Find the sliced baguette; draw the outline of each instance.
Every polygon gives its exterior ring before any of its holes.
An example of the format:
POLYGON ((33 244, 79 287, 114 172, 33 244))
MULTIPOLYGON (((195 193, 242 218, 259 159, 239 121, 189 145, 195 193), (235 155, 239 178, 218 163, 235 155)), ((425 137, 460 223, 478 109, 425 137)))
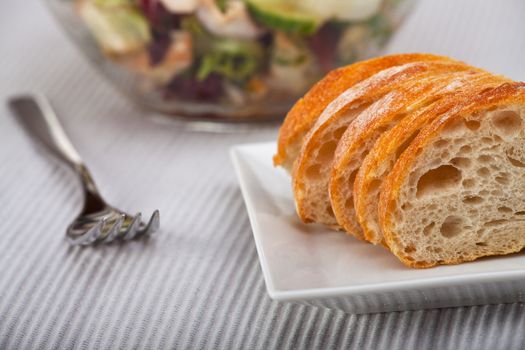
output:
POLYGON ((386 180, 380 195, 379 216, 386 242, 392 252, 407 266, 419 268, 445 264, 453 264, 474 260, 483 256, 508 254, 522 250, 525 246, 525 83, 506 84, 488 91, 440 116, 424 128, 401 155, 386 180))
MULTIPOLYGON (((403 84, 414 83, 421 79, 431 75, 447 72, 467 70, 471 68, 462 63, 446 61, 435 61, 431 62, 416 62, 390 68, 380 72, 344 92, 328 105, 312 128, 304 138, 300 153, 295 162, 292 176, 293 188, 296 206, 299 217, 305 222, 315 222, 325 224, 335 228, 339 227, 332 211, 328 193, 329 176, 332 162, 337 144, 348 126, 362 111, 375 101, 403 84)), ((351 233, 361 238, 361 231, 351 233)))
POLYGON ((428 54, 400 54, 375 58, 355 63, 332 71, 310 89, 292 108, 288 113, 279 131, 277 152, 274 158, 274 165, 283 167, 291 172, 293 164, 299 153, 303 138, 315 123, 322 112, 332 100, 351 87, 380 71, 391 67, 419 61, 438 61, 453 60, 447 57, 428 54))
POLYGON ((427 107, 411 112, 389 131, 383 133, 362 162, 356 176, 353 190, 354 206, 358 221, 363 230, 365 239, 375 244, 384 244, 383 236, 379 223, 377 210, 378 210, 379 195, 384 180, 391 170, 400 154, 418 134, 419 130, 438 116, 466 101, 470 101, 484 90, 499 86, 508 79, 491 75, 487 73, 481 73, 474 77, 467 77, 463 79, 459 73, 451 85, 435 94, 436 101, 427 107))
POLYGON ((418 79, 415 84, 395 89, 374 103, 364 111, 349 125, 338 144, 336 149, 330 177, 329 192, 332 208, 338 223, 348 232, 361 232, 362 227, 365 240, 367 233, 364 225, 360 225, 357 219, 354 203, 354 180, 363 160, 379 137, 404 119, 409 114, 427 106, 444 94, 467 82, 477 79, 481 76, 491 76, 487 73, 473 68, 468 71, 438 74, 430 76, 425 79, 418 79))

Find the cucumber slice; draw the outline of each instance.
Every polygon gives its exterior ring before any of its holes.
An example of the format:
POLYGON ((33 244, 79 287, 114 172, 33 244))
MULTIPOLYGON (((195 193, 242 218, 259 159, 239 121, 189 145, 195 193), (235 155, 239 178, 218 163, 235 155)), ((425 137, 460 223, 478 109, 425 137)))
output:
POLYGON ((293 1, 265 0, 246 0, 246 4, 254 19, 271 28, 281 30, 288 33, 294 33, 304 35, 309 35, 315 33, 325 18, 304 11, 300 6, 300 0, 293 1))
POLYGON ((314 13, 320 16, 325 16, 326 18, 344 21, 355 21, 364 20, 371 17, 379 12, 380 7, 383 0, 302 0, 299 5, 308 13, 314 13))
POLYGON ((96 40, 106 53, 111 54, 124 54, 142 49, 150 40, 150 32, 148 24, 146 20, 140 12, 131 6, 101 6, 89 1, 83 1, 78 8, 81 16, 96 40))
POLYGON ((98 6, 125 6, 132 5, 132 0, 92 0, 93 3, 98 6))

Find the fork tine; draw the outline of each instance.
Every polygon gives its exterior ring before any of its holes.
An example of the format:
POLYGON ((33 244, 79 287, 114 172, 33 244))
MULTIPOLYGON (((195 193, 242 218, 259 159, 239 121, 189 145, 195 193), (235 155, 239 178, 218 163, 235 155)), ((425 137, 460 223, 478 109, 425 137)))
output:
POLYGON ((101 236, 104 229, 106 225, 106 219, 102 219, 101 221, 83 235, 81 236, 86 238, 79 244, 85 245, 89 245, 93 243, 98 240, 101 236))
POLYGON ((137 213, 133 218, 133 220, 124 236, 123 237, 124 240, 130 240, 134 238, 137 233, 140 226, 142 217, 141 213, 137 213))
POLYGON ((103 240, 102 242, 105 243, 109 243, 113 241, 119 234, 123 223, 125 218, 125 214, 121 214, 121 215, 116 221, 113 225, 108 234, 103 240))
POLYGON ((159 229, 160 223, 160 214, 159 210, 155 210, 151 216, 149 221, 148 221, 147 225, 138 232, 137 236, 145 236, 150 235, 154 233, 159 229))
POLYGON ((106 220, 103 219, 84 233, 79 236, 74 237, 70 235, 66 236, 71 245, 88 245, 96 241, 100 236, 105 225, 106 220))

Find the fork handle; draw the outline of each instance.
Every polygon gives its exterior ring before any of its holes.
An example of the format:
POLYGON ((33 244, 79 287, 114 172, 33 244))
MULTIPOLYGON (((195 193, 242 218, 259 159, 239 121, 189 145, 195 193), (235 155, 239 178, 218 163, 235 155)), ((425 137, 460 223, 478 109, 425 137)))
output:
POLYGON ((10 108, 14 111, 18 121, 31 135, 35 137, 50 150, 56 155, 73 167, 81 165, 82 161, 78 153, 73 146, 60 123, 56 114, 48 100, 42 95, 34 94, 36 95, 21 95, 10 98, 9 103, 10 108))
POLYGON ((35 137, 51 151, 75 170, 82 180, 84 187, 93 194, 98 194, 98 191, 92 178, 87 168, 84 164, 80 156, 72 144, 59 121, 57 116, 50 103, 46 97, 40 94, 28 94, 15 96, 9 99, 8 104, 16 116, 18 121, 28 133, 35 137))

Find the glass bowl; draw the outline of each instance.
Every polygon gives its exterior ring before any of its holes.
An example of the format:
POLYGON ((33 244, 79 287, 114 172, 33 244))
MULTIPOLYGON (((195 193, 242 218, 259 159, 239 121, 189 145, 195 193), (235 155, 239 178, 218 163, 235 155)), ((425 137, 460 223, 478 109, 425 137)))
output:
POLYGON ((193 121, 235 122, 281 120, 296 100, 305 93, 312 84, 333 68, 367 58, 378 54, 415 2, 408 0, 195 0, 45 0, 55 17, 81 50, 110 81, 133 101, 146 109, 157 111, 168 117, 193 121))

